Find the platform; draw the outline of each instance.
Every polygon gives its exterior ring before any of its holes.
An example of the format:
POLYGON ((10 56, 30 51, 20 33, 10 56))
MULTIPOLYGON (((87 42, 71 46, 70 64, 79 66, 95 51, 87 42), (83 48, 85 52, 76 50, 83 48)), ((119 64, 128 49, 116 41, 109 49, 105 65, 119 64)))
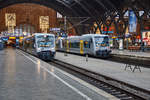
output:
POLYGON ((0 99, 3 100, 116 100, 118 99, 113 96, 112 96, 101 90, 81 80, 76 77, 69 74, 59 69, 52 66, 45 62, 41 61, 41 60, 21 51, 9 48, 2 51, 0 51, 0 99))
POLYGON ((125 82, 138 87, 145 89, 150 91, 150 69, 148 68, 143 68, 143 67, 141 68, 142 72, 139 72, 139 70, 137 70, 133 73, 130 69, 124 70, 125 66, 125 64, 113 62, 111 61, 99 59, 93 58, 89 58, 87 63, 85 57, 71 54, 68 54, 68 56, 64 56, 64 53, 58 52, 57 52, 56 56, 57 57, 55 58, 60 60, 74 65, 91 71, 102 74, 106 76, 111 77, 118 80, 125 82))
POLYGON ((147 52, 137 51, 138 52, 134 51, 124 50, 112 49, 112 53, 110 54, 118 55, 122 55, 135 57, 148 58, 150 59, 150 52, 147 52))

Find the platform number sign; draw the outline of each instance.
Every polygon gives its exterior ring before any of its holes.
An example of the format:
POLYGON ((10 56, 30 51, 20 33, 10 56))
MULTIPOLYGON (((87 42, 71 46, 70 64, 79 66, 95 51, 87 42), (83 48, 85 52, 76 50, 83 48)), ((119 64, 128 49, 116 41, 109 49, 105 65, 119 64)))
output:
POLYGON ((84 53, 83 48, 83 40, 80 40, 80 54, 83 54, 84 53))

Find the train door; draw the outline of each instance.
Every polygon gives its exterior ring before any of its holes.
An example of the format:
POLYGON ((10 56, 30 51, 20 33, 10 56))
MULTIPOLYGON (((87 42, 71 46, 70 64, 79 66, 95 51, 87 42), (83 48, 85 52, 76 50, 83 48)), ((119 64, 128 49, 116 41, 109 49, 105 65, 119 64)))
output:
POLYGON ((35 44, 36 40, 35 42, 35 36, 33 36, 32 39, 32 53, 36 55, 36 42, 35 44))
POLYGON ((19 37, 16 37, 16 48, 19 48, 19 37))
POLYGON ((83 43, 84 41, 83 45, 84 43, 84 52, 85 54, 89 54, 90 44, 89 40, 87 39, 89 38, 84 38, 83 41, 84 39, 83 43))
POLYGON ((80 54, 84 54, 84 50, 83 47, 84 45, 83 40, 80 40, 80 54))
POLYGON ((91 37, 89 38, 90 46, 89 53, 93 55, 95 51, 94 46, 94 42, 93 37, 91 37))
POLYGON ((59 42, 59 48, 62 49, 63 47, 63 39, 60 39, 59 42))

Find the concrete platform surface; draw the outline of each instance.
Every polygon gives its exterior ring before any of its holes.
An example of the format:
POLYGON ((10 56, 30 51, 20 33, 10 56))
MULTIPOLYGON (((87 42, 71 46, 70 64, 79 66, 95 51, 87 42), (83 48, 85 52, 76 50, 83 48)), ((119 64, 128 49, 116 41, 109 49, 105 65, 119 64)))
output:
POLYGON ((116 100, 118 99, 114 97, 101 90, 100 90, 93 86, 79 79, 78 78, 48 64, 48 63, 44 62, 39 59, 34 57, 19 50, 11 49, 5 49, 7 50, 0 51, 0 100, 116 100))
POLYGON ((85 57, 71 54, 68 54, 68 56, 64 56, 64 53, 57 52, 56 56, 57 57, 55 58, 60 60, 74 65, 91 71, 105 75, 122 81, 136 86, 150 91, 150 69, 148 68, 143 68, 143 67, 141 68, 142 72, 139 72, 139 70, 135 70, 134 74, 130 69, 124 70, 125 66, 124 64, 100 59, 92 58, 87 59, 90 61, 86 62, 86 58, 85 57))
POLYGON ((130 56, 139 57, 150 58, 150 52, 139 52, 141 51, 134 52, 136 51, 132 52, 128 50, 122 50, 112 49, 112 53, 110 54, 123 55, 130 56))

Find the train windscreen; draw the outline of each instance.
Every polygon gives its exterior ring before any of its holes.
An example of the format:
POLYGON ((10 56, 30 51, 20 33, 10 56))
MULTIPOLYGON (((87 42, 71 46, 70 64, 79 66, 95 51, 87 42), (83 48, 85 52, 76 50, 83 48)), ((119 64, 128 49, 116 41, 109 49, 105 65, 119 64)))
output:
POLYGON ((95 40, 96 47, 103 46, 108 46, 109 44, 109 38, 107 37, 103 37, 97 36, 96 35, 95 40))
POLYGON ((46 35, 48 36, 41 35, 39 36, 37 36, 37 41, 38 47, 50 47, 50 48, 54 47, 54 37, 52 36, 46 35))

